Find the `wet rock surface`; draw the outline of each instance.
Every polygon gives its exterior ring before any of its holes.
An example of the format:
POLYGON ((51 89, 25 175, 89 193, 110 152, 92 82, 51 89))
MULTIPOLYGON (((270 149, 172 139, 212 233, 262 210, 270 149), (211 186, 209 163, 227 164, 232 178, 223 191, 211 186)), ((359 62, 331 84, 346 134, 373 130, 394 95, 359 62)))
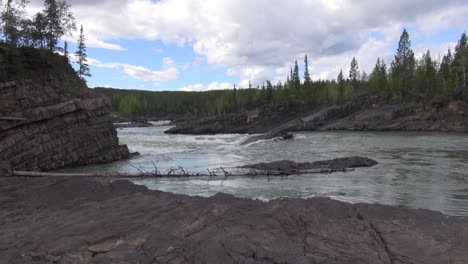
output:
POLYGON ((330 160, 326 160, 311 162, 307 162, 299 163, 292 161, 286 160, 278 161, 267 163, 261 163, 242 166, 241 168, 248 168, 257 170, 277 172, 281 172, 287 174, 291 174, 295 172, 305 171, 310 170, 327 170, 332 171, 341 170, 360 167, 370 167, 378 164, 378 162, 369 158, 354 156, 352 157, 347 157, 334 159, 330 160))
POLYGON ((0 178, 0 247, 2 254, 1 263, 267 263, 468 263, 468 218, 447 217, 437 212, 371 204, 349 204, 325 198, 276 200, 266 203, 220 194, 210 198, 192 197, 148 190, 124 180, 109 182, 75 178, 32 178, 0 178))

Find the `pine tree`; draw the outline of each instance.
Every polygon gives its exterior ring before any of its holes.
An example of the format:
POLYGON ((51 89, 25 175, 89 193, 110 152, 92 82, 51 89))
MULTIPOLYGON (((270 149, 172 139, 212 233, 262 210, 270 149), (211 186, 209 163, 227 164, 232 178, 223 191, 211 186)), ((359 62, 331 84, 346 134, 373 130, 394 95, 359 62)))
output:
POLYGON ((409 91, 413 90, 413 83, 415 67, 415 60, 414 53, 411 49, 411 42, 408 33, 405 28, 400 38, 398 48, 394 60, 391 65, 392 79, 392 85, 394 90, 396 98, 403 98, 407 96, 409 91))
POLYGON ((76 29, 75 21, 72 13, 69 11, 70 5, 67 4, 65 0, 45 0, 44 5, 46 9, 43 10, 46 22, 46 34, 47 48, 52 52, 56 50, 58 39, 65 35, 70 35, 72 31, 76 29))
POLYGON ((311 82, 311 78, 309 73, 308 64, 308 57, 306 53, 304 61, 305 65, 304 72, 304 84, 309 84, 311 82))
POLYGON ((83 26, 81 25, 79 38, 78 41, 78 46, 77 50, 75 54, 78 60, 77 62, 78 64, 78 69, 77 73, 79 77, 84 78, 86 76, 90 77, 91 76, 89 66, 87 63, 87 57, 85 41, 85 37, 83 31, 83 26))

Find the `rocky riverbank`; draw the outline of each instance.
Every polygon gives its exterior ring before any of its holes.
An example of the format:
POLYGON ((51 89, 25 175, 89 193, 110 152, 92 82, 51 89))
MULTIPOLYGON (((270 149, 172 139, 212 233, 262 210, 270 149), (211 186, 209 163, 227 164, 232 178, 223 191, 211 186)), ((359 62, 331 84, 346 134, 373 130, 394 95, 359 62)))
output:
POLYGON ((0 80, 0 161, 9 162, 13 170, 45 171, 59 168, 110 162, 131 157, 127 146, 119 144, 116 130, 112 122, 110 100, 104 96, 94 93, 76 73, 63 56, 45 51, 27 48, 17 49, 6 46, 0 46, 0 68, 2 72, 0 80))
POLYGON ((166 133, 183 134, 247 133, 252 134, 265 133, 263 135, 252 138, 247 143, 257 140, 278 137, 286 131, 343 130, 362 131, 430 131, 453 132, 468 132, 468 103, 462 101, 418 103, 414 102, 400 103, 392 103, 378 96, 366 95, 354 99, 344 104, 327 107, 319 110, 303 108, 294 110, 274 111, 268 109, 211 117, 206 117, 178 122, 176 127, 169 129, 166 133))
POLYGON ((0 248, 2 252, 0 263, 213 263, 447 263, 468 263, 468 220, 464 218, 450 217, 431 211, 371 204, 349 204, 324 198, 275 200, 267 203, 220 194, 210 198, 192 197, 150 190, 124 180, 111 182, 77 178, 12 178, 0 178, 0 248))

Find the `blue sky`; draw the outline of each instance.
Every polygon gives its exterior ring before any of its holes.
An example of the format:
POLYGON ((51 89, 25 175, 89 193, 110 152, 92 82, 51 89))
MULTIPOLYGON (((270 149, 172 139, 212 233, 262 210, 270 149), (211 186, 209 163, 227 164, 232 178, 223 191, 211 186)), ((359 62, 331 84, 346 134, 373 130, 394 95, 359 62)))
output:
MULTIPOLYGON (((301 0, 291 1, 269 0, 163 0, 159 1, 143 0, 68 0, 78 25, 83 24, 92 76, 88 80, 89 87, 102 86, 131 89, 162 90, 196 90, 229 89, 234 85, 246 87, 250 79, 254 87, 268 79, 275 82, 285 79, 296 58, 302 68, 304 53, 309 55, 309 70, 313 78, 335 79, 341 68, 346 74, 352 57, 356 57, 361 70, 370 72, 378 56, 383 57, 389 66, 401 32, 405 27, 409 31, 415 53, 420 54, 429 49, 435 58, 444 54, 449 47, 453 48, 467 25, 468 2, 459 0, 403 0, 384 1, 358 0, 301 0)), ((32 0, 27 12, 34 13, 41 8, 43 0, 32 0)), ((73 36, 67 37, 71 51, 75 51, 77 35, 76 31, 73 36)))

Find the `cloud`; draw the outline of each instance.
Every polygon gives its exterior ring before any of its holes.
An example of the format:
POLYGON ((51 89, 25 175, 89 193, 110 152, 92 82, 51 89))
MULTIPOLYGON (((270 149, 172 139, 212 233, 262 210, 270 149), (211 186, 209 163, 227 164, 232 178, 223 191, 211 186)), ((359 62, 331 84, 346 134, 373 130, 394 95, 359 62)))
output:
MULTIPOLYGON (((140 39, 161 41, 167 45, 172 44, 189 47, 209 64, 226 67, 228 75, 237 75, 243 84, 248 80, 258 83, 266 79, 274 80, 280 77, 284 79, 294 59, 298 59, 302 67, 302 59, 306 52, 309 56, 312 76, 318 78, 335 77, 340 68, 346 69, 352 57, 356 56, 362 69, 370 70, 378 56, 385 56, 388 64, 395 45, 403 27, 409 27, 411 37, 414 33, 429 35, 448 29, 464 29, 467 23, 468 2, 464 0, 383 0, 378 2, 371 0, 312 0, 280 1, 262 0, 243 1, 233 0, 163 0, 159 1, 145 0, 74 0, 72 9, 79 23, 84 25, 86 33, 91 45, 108 49, 121 50, 125 48, 112 43, 122 39, 136 40, 140 39), (378 39, 375 34, 384 36, 378 39)), ((141 78, 158 75, 139 68, 140 73, 135 75, 141 78)), ((36 5, 42 5, 42 0, 31 0, 36 5)))
POLYGON ((218 82, 212 82, 210 85, 206 86, 203 84, 196 84, 183 87, 177 90, 180 91, 203 91, 216 90, 220 90, 233 89, 233 84, 225 82, 222 83, 218 82))
POLYGON ((93 66, 103 68, 113 69, 117 69, 121 71, 133 79, 148 82, 154 82, 157 87, 160 82, 175 80, 179 75, 179 70, 174 66, 174 61, 170 58, 167 57, 163 59, 163 70, 152 70, 142 66, 133 65, 124 63, 110 63, 102 62, 98 60, 92 58, 88 58, 88 63, 93 66))

